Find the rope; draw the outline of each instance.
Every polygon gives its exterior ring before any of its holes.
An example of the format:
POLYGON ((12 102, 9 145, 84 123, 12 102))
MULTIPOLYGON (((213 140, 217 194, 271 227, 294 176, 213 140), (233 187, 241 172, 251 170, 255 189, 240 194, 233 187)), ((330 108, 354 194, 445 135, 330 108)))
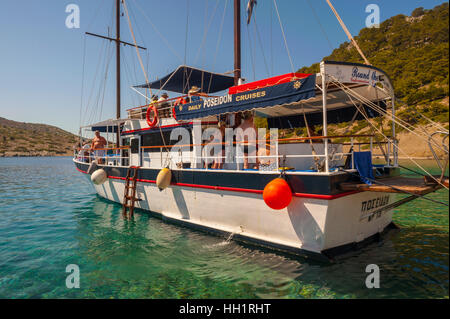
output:
POLYGON ((274 73, 274 69, 273 52, 273 15, 273 5, 271 6, 272 10, 270 16, 270 46, 271 70, 271 75, 272 77, 274 73))
POLYGON ((179 59, 180 63, 183 63, 183 59, 177 52, 170 44, 168 41, 161 33, 152 22, 151 20, 145 12, 137 3, 135 0, 132 0, 135 5, 141 12, 145 19, 149 22, 153 29, 159 36, 162 40, 167 46, 172 53, 179 59))
POLYGON ((256 15, 254 11, 253 14, 254 23, 259 42, 259 44, 263 58, 266 69, 266 71, 268 75, 268 77, 270 77, 270 73, 267 61, 266 62, 266 57, 264 52, 264 48, 263 47, 261 38, 257 24, 256 19, 256 15))
MULTIPOLYGON (((105 43, 103 40, 100 52, 99 58, 96 69, 92 87, 91 86, 91 90, 86 107, 85 115, 83 118, 83 123, 85 123, 86 117, 86 113, 87 115, 88 111, 93 93, 94 91, 95 85, 102 59, 104 53, 103 52, 104 48, 105 50, 105 43)), ((91 122, 93 110, 91 110, 91 115, 89 118, 89 122, 91 122)))
MULTIPOLYGON (((396 145, 396 143, 391 144, 399 151, 405 155, 411 161, 418 167, 434 180, 439 184, 448 190, 448 186, 447 188, 442 182, 438 180, 427 171, 411 157, 396 145)), ((341 88, 346 94, 349 98, 353 105, 357 108, 359 108, 358 107, 351 97, 348 91, 352 91, 344 85, 338 81, 331 75, 329 76, 335 79, 335 81, 331 81, 335 84, 341 88)), ((389 138, 378 128, 374 125, 372 123, 367 116, 363 113, 362 113, 365 118, 369 124, 373 126, 383 137, 389 140, 389 138)))
POLYGON ((359 53, 364 60, 367 65, 371 65, 367 58, 366 58, 364 54, 351 34, 347 28, 337 12, 329 0, 326 0, 332 10, 339 22, 344 31, 351 42, 352 42, 359 53))
POLYGON ((284 41, 284 42, 289 59, 292 71, 292 73, 295 73, 294 67, 290 53, 287 42, 283 27, 279 13, 277 5, 276 0, 273 0, 280 25, 280 26, 282 33, 284 41))
MULTIPOLYGON (((148 84, 149 84, 148 77, 144 66, 142 60, 136 41, 133 30, 131 22, 129 16, 128 11, 125 0, 122 0, 122 1, 127 18, 131 34, 133 38, 134 43, 141 67, 145 77, 147 86, 149 87, 149 91, 152 95, 152 91, 148 84)), ((161 127, 161 121, 158 121, 158 125, 162 140, 165 148, 167 152, 166 161, 167 163, 167 160, 169 152, 163 133, 161 127)))
POLYGON ((110 63, 112 58, 113 52, 113 50, 111 50, 111 53, 107 62, 105 71, 105 75, 103 84, 103 88, 102 99, 100 109, 99 117, 99 121, 101 120, 103 107, 104 103, 104 95, 105 97, 107 79, 109 68, 110 63))
POLYGON ((425 177, 426 176, 421 173, 406 167, 401 165, 398 166, 400 167, 407 170, 412 172, 418 175, 425 177))
POLYGON ((79 123, 79 127, 83 126, 82 125, 82 114, 83 104, 84 86, 85 67, 86 45, 86 34, 84 37, 83 46, 83 50, 82 69, 82 78, 81 89, 80 108, 79 123))
MULTIPOLYGON (((355 91, 339 82, 334 76, 330 75, 329 76, 334 79, 335 83, 343 89, 348 91, 354 97, 377 112, 385 116, 390 116, 387 112, 379 106, 367 98, 361 95, 355 91)), ((416 132, 407 127, 413 127, 409 123, 397 117, 392 117, 392 121, 423 140, 427 142, 429 141, 423 137, 416 132)), ((433 144, 438 148, 442 150, 447 153, 444 149, 433 140, 433 144)), ((423 130, 426 137, 429 137, 429 134, 423 130)), ((377 86, 374 87, 377 89, 382 89, 377 86)))
MULTIPOLYGON (((95 121, 96 121, 97 116, 97 112, 99 109, 99 104, 102 94, 104 95, 105 90, 106 86, 107 77, 106 76, 100 80, 99 89, 97 94, 96 103, 93 114, 92 113, 91 123, 95 121)), ((106 73, 108 68, 109 62, 112 56, 112 51, 108 58, 108 49, 107 47, 105 54, 104 66, 105 72, 106 73)), ((109 43, 109 48, 111 48, 111 43, 109 43)), ((99 119, 100 121, 100 116, 99 119)))
MULTIPOLYGON (((378 139, 375 133, 373 126, 371 124, 371 127, 370 127, 372 135, 374 135, 376 143, 377 143, 380 150, 381 150, 386 161, 387 162, 389 162, 389 158, 383 147, 381 143, 378 139)), ((362 104, 357 106, 358 112, 359 112, 367 119, 369 118, 362 104)))
MULTIPOLYGON (((322 164, 321 165, 320 160, 317 156, 317 153, 313 145, 312 139, 309 139, 310 147, 311 145, 312 155, 314 156, 314 160, 317 171, 321 172, 321 168, 322 164)), ((308 137, 308 138, 312 138, 311 137, 309 130, 309 127, 305 112, 303 103, 301 104, 302 108, 302 111, 305 124, 308 137)))
POLYGON ((205 28, 201 44, 197 51, 194 62, 197 63, 199 56, 199 55, 203 48, 206 41, 206 38, 212 22, 214 19, 216 11, 220 1, 218 0, 217 0, 212 15, 208 24, 205 28))
MULTIPOLYGON (((128 82, 129 83, 133 82, 133 79, 131 71, 131 66, 130 68, 127 62, 127 59, 125 51, 124 50, 124 54, 121 55, 121 58, 123 62, 124 68, 124 72, 125 78, 128 82)), ((131 94, 131 98, 133 105, 136 105, 135 96, 131 94)), ((132 56, 134 55, 132 54, 131 54, 132 56)), ((134 83, 136 83, 135 81, 134 83)))
MULTIPOLYGON (((416 110, 417 109, 412 108, 408 110, 410 110, 414 111, 416 113, 420 116, 427 120, 431 124, 437 128, 446 131, 447 133, 449 132, 446 128, 442 126, 437 122, 433 121, 421 113, 416 110)), ((407 103, 397 98, 394 100, 397 102, 399 102, 407 106, 408 106, 407 103)))
MULTIPOLYGON (((379 113, 385 115, 385 116, 389 116, 389 114, 379 106, 350 88, 346 87, 347 90, 352 93, 353 96, 379 113)), ((408 127, 412 127, 412 125, 411 125, 405 121, 395 116, 392 120, 397 124, 399 125, 411 133, 417 136, 423 140, 427 142, 429 141, 423 137, 413 130, 408 127)), ((433 140, 433 144, 438 148, 445 152, 445 150, 438 144, 433 140)), ((426 137, 430 137, 428 133, 422 129, 426 137)), ((337 79, 332 76, 333 77, 335 81, 339 81, 337 79)), ((339 84, 341 84, 340 81, 339 84)))
POLYGON ((333 51, 333 47, 330 40, 329 39, 319 19, 315 10, 311 4, 309 0, 305 0, 309 6, 316 20, 317 21, 320 28, 328 43, 331 50, 332 51, 333 51))
POLYGON ((184 54, 183 65, 186 65, 187 55, 187 49, 188 35, 189 17, 189 0, 187 0, 187 2, 186 7, 187 5, 186 11, 186 15, 187 15, 186 19, 185 36, 185 41, 184 54))
MULTIPOLYGON (((212 70, 214 73, 217 57, 217 56, 219 49, 219 45, 220 45, 223 32, 223 28, 225 17, 227 7, 228 3, 228 0, 225 0, 224 11, 223 11, 221 23, 219 32, 219 36, 217 41, 216 48, 212 70)), ((210 81, 209 81, 207 93, 208 93, 209 95, 213 77, 211 76, 210 76, 210 81)))
MULTIPOLYGON (((127 6, 125 0, 122 0, 122 1, 127 18, 130 30, 133 40, 137 54, 139 59, 140 65, 145 77, 147 86, 149 82, 147 74, 141 57, 134 33, 132 26, 131 21, 129 17, 127 6)), ((152 94, 151 88, 149 88, 150 94, 152 94)))
POLYGON ((253 53, 251 39, 249 30, 249 26, 247 24, 247 33, 249 45, 250 60, 251 62, 253 74, 253 81, 255 81, 256 77, 254 61, 254 55, 253 53))

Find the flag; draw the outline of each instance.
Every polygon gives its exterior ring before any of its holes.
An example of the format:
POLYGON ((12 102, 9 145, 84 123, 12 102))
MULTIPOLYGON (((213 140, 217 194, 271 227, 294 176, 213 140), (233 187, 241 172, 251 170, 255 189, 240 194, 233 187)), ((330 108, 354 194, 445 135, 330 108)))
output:
POLYGON ((247 10, 247 16, 248 14, 247 24, 249 24, 251 20, 251 17, 254 5, 258 4, 256 0, 250 0, 248 1, 247 10))

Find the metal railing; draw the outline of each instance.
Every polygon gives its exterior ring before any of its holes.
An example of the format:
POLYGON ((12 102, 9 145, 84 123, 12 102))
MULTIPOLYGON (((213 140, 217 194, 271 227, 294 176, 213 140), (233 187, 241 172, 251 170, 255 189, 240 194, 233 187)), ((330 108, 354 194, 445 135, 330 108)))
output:
MULTIPOLYGON (((387 166, 392 165, 391 140, 377 142, 378 148, 382 145, 387 145, 387 151, 382 154, 374 154, 374 135, 343 135, 341 136, 321 136, 274 139, 271 144, 267 144, 270 140, 259 140, 243 142, 214 142, 194 144, 172 145, 141 146, 137 155, 143 167, 162 167, 169 161, 175 162, 178 168, 183 168, 187 165, 191 169, 211 169, 212 164, 218 163, 219 169, 233 170, 238 171, 243 170, 244 160, 254 160, 248 165, 256 170, 267 170, 278 171, 281 167, 294 166, 288 159, 313 159, 313 162, 320 161, 324 162, 327 155, 321 154, 280 154, 280 145, 289 144, 299 144, 304 141, 345 138, 351 140, 347 142, 328 143, 333 149, 329 150, 329 160, 332 165, 329 169, 335 168, 346 157, 351 160, 349 169, 355 169, 354 157, 355 147, 360 151, 366 144, 373 157, 380 156, 385 157, 387 166), (208 156, 202 148, 207 145, 213 146, 221 145, 221 154, 214 156, 208 156), (263 154, 259 154, 256 146, 259 142, 267 148, 263 154), (227 145, 233 149, 232 154, 224 154, 223 145, 227 145), (340 146, 350 146, 348 151, 341 150, 337 152, 335 147, 340 146), (245 145, 251 147, 249 154, 245 155, 242 149, 245 145), (359 138, 369 138, 369 142, 355 142, 359 138), (171 152, 174 147, 180 148, 177 152, 171 152), (155 152, 150 152, 149 149, 159 149, 155 152), (200 146, 200 153, 194 148, 200 146), (157 165, 151 165, 155 160, 157 165), (236 150, 240 145, 241 151, 236 150)), ((107 165, 121 165, 125 166, 138 164, 132 162, 129 146, 116 148, 105 148, 96 150, 77 148, 74 154, 75 159, 82 162, 89 163, 96 159, 107 165), (128 150, 128 154, 123 153, 128 150)), ((289 167, 289 169, 300 170, 309 170, 311 167, 289 167)), ((324 145, 324 143, 316 143, 312 145, 324 145)))
POLYGON ((185 95, 179 96, 175 98, 166 99, 161 101, 155 101, 148 104, 132 108, 126 110, 128 114, 128 118, 133 119, 145 119, 147 110, 151 106, 155 106, 157 109, 158 115, 163 118, 169 118, 174 116, 173 108, 181 104, 185 104, 193 102, 192 98, 197 97, 199 102, 203 98, 215 97, 205 94, 200 94, 196 95, 191 95, 193 96, 185 95))
MULTIPOLYGON (((271 140, 258 140, 247 142, 214 142, 194 144, 172 145, 163 146, 159 145, 155 146, 145 146, 141 147, 142 159, 149 162, 159 160, 157 164, 164 165, 163 163, 169 156, 171 161, 178 159, 182 168, 186 164, 190 164, 191 168, 211 169, 210 165, 216 161, 220 164, 227 164, 236 165, 233 170, 237 171, 242 170, 242 165, 245 159, 256 159, 250 165, 261 170, 261 166, 268 167, 266 164, 261 165, 262 159, 273 159, 273 161, 268 161, 269 165, 275 164, 272 170, 278 170, 283 167, 288 159, 305 158, 319 159, 323 161, 326 156, 325 154, 280 154, 279 145, 295 143, 296 144, 301 141, 346 138, 350 138, 350 143, 338 143, 330 144, 332 148, 340 145, 344 146, 346 145, 350 146, 350 150, 346 152, 342 150, 341 152, 329 151, 329 159, 336 167, 336 162, 342 161, 346 157, 351 156, 350 169, 355 169, 354 158, 355 147, 358 146, 360 152, 362 146, 369 145, 369 151, 373 154, 374 147, 373 142, 374 135, 343 135, 341 136, 321 136, 290 138, 274 139, 275 144, 270 146, 274 149, 274 154, 264 155, 259 154, 253 155, 246 155, 235 152, 232 155, 233 162, 226 162, 227 156, 222 154, 214 156, 208 156, 202 152, 200 156, 194 150, 182 151, 182 147, 198 147, 220 145, 236 146, 239 144, 255 147, 254 152, 256 152, 256 145, 260 142, 268 142, 271 140), (146 150, 159 148, 159 159, 155 156, 151 156, 150 152, 146 152, 146 150), (355 142, 355 138, 369 138, 369 142, 355 142), (174 147, 181 148, 177 153, 169 152, 174 147)), ((390 149, 388 146, 388 158, 391 158, 390 149)), ((389 140, 378 144, 390 144, 389 140)))
POLYGON ((74 159, 78 161, 86 163, 90 163, 94 160, 97 160, 99 164, 114 165, 122 165, 129 166, 123 162, 129 163, 129 156, 123 156, 123 151, 131 148, 127 146, 123 146, 125 147, 109 148, 90 149, 76 148, 74 151, 74 159))

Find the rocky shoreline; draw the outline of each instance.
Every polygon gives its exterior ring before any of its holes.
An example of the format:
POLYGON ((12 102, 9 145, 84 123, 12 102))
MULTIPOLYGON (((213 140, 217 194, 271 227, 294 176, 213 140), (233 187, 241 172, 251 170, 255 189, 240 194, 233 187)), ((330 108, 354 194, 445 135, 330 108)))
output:
POLYGON ((30 152, 10 152, 0 153, 0 157, 5 157, 9 158, 16 157, 56 157, 69 156, 73 156, 73 153, 60 153, 44 151, 32 151, 30 152))

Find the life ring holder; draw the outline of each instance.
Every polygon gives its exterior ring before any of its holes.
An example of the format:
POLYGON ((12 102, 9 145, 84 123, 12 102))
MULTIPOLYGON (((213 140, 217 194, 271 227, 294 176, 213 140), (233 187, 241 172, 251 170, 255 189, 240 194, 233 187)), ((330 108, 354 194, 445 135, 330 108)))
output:
POLYGON ((156 126, 158 122, 158 116, 157 107, 156 109, 155 105, 150 105, 147 110, 146 114, 146 118, 147 124, 148 124, 150 128, 152 128, 156 126), (152 121, 150 121, 150 112, 152 109, 154 113, 154 117, 152 121))

